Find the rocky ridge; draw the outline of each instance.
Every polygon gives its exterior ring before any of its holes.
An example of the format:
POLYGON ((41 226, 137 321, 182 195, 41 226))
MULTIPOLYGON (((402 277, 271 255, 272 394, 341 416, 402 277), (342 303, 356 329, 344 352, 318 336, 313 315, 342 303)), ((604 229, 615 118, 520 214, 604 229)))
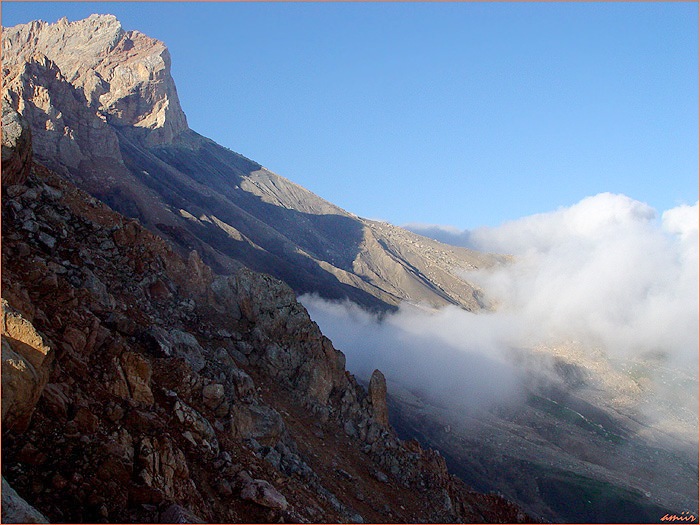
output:
POLYGON ((112 15, 95 15, 74 23, 63 19, 54 24, 39 21, 3 29, 3 94, 12 108, 26 118, 34 135, 34 148, 37 159, 124 215, 136 219, 148 229, 172 242, 182 256, 196 249, 204 261, 219 273, 232 274, 244 265, 271 274, 289 284, 298 294, 315 293, 330 299, 347 299, 376 310, 392 309, 402 301, 421 302, 437 307, 453 303, 473 311, 484 309, 479 289, 464 279, 462 270, 498 264, 502 258, 444 245, 389 225, 360 219, 248 159, 222 147, 189 129, 170 72, 170 58, 164 44, 135 31, 125 31, 112 15), (434 258, 420 245, 434 247, 434 258))
MULTIPOLYGON (((184 258, 165 241, 79 189, 63 177, 38 164, 19 164, 2 171, 3 415, 3 506, 3 521, 115 522, 330 522, 442 522, 523 521, 527 519, 515 506, 496 496, 473 493, 447 472, 444 459, 437 453, 398 439, 387 421, 386 384, 380 371, 373 374, 368 393, 344 369, 344 356, 323 336, 289 287, 274 278, 242 268, 233 275, 218 275, 193 251, 184 258)), ((29 162, 28 143, 19 132, 15 141, 2 142, 13 156, 29 162)))

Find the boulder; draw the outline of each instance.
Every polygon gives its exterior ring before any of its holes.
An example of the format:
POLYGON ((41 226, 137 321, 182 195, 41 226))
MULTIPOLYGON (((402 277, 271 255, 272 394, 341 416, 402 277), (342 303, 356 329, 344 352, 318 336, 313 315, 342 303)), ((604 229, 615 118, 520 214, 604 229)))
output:
POLYGON ((194 433, 196 437, 195 443, 200 444, 215 455, 219 453, 219 445, 213 428, 207 419, 195 409, 180 400, 176 400, 173 410, 177 419, 190 433, 194 433))
POLYGON ((38 333, 32 324, 16 311, 3 298, 2 304, 2 423, 5 429, 13 428, 20 431, 28 426, 31 416, 49 377, 54 354, 42 335, 38 333))
POLYGON ((185 456, 181 450, 175 446, 167 438, 145 437, 138 443, 135 465, 135 469, 137 473, 137 478, 150 488, 158 490, 168 497, 175 497, 177 480, 187 478, 189 473, 185 456))
POLYGON ((203 401, 205 405, 209 408, 213 410, 220 406, 225 398, 225 393, 224 386, 217 383, 213 383, 208 385, 204 386, 202 393, 203 401))
POLYGON ((254 405, 237 404, 231 407, 230 424, 232 437, 239 439, 253 439, 264 445, 272 447, 276 445, 284 434, 286 429, 283 419, 277 411, 265 405, 254 405))
POLYGON ((229 367, 229 378, 234 386, 235 392, 239 399, 250 399, 255 393, 255 385, 253 380, 247 373, 235 366, 229 367))
POLYGON ((289 505, 285 497, 268 482, 260 479, 252 479, 248 476, 239 476, 243 483, 243 487, 240 496, 242 499, 252 501, 259 505, 269 508, 279 510, 286 510, 289 505))
POLYGON ((176 329, 171 330, 167 330, 157 326, 151 326, 142 336, 152 352, 159 357, 179 357, 185 360, 194 372, 199 372, 205 367, 206 363, 203 349, 195 337, 188 332, 176 329))

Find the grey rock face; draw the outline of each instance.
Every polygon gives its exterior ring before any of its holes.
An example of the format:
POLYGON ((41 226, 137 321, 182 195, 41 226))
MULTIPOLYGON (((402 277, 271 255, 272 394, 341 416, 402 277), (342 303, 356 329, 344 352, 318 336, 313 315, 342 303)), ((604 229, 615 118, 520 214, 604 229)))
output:
POLYGON ((66 79, 57 64, 42 54, 27 55, 25 61, 19 61, 10 67, 3 79, 3 95, 13 109, 22 115, 29 123, 32 130, 33 149, 37 159, 64 174, 72 173, 84 177, 108 171, 116 175, 125 173, 116 133, 95 111, 87 106, 80 91, 66 79))
POLYGON ((21 184, 26 180, 31 165, 32 153, 31 132, 29 123, 11 106, 7 98, 3 97, 2 104, 2 186, 21 184))

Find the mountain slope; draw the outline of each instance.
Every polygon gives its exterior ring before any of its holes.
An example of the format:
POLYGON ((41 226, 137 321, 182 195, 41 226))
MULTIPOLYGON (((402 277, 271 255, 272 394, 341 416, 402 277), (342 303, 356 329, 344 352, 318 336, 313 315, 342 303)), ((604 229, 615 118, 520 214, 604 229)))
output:
POLYGON ((2 125, 15 131, 3 134, 2 215, 2 336, 3 522, 117 522, 121 523, 278 522, 521 522, 529 518, 501 497, 474 493, 447 472, 444 459, 437 453, 398 439, 387 421, 384 377, 375 371, 367 392, 344 370, 345 357, 324 337, 289 287, 271 277, 244 268, 229 276, 216 275, 194 252, 182 258, 162 239, 80 190, 59 175, 31 161, 31 135, 20 116, 4 104, 2 125))
POLYGON ((35 153, 39 160, 123 214, 138 219, 144 226, 173 242, 184 253, 195 248, 214 269, 229 274, 244 265, 271 274, 287 282, 298 293, 317 293, 326 298, 347 299, 374 309, 389 309, 406 300, 438 307, 454 303, 472 311, 482 309, 479 290, 459 276, 460 270, 495 264, 502 259, 461 248, 448 247, 406 231, 356 217, 256 163, 221 146, 189 129, 170 72, 170 57, 164 44, 135 31, 124 31, 115 17, 94 15, 80 22, 33 22, 3 31, 4 91, 12 106, 30 122, 35 138, 35 153), (431 246, 437 256, 428 258, 424 249, 412 249, 420 244, 431 246))

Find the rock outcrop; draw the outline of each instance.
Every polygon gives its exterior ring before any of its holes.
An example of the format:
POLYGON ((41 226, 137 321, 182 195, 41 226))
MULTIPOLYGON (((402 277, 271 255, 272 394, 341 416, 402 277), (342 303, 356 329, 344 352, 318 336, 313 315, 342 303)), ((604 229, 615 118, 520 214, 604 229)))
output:
POLYGON ((24 430, 28 425, 37 402, 48 380, 54 353, 48 343, 24 317, 9 306, 3 298, 2 306, 2 424, 5 429, 24 430))
POLYGON ((387 392, 386 379, 380 370, 374 370, 369 381, 368 392, 372 409, 374 420, 380 425, 387 427, 389 426, 387 399, 387 392))
POLYGON ((31 165, 32 153, 31 130, 27 120, 14 110, 7 99, 3 97, 2 106, 2 185, 22 184, 26 180, 31 165))

